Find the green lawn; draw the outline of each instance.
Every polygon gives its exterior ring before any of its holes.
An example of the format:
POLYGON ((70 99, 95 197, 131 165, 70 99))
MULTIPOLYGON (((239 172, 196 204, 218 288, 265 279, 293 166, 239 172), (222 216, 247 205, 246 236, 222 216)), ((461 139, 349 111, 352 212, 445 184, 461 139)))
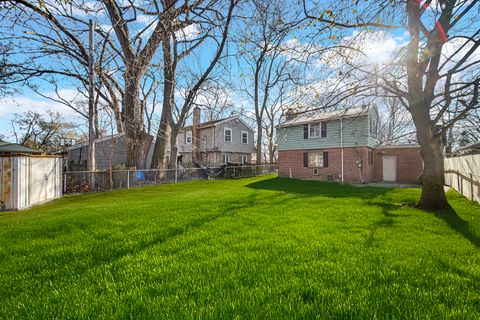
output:
POLYGON ((269 176, 238 180, 197 182, 67 197, 27 211, 0 214, 0 319, 98 318, 121 319, 205 319, 274 319, 351 318, 480 319, 480 207, 453 192, 448 193, 449 199, 460 218, 450 219, 411 208, 421 192, 417 189, 358 188, 336 184, 284 179, 269 176))

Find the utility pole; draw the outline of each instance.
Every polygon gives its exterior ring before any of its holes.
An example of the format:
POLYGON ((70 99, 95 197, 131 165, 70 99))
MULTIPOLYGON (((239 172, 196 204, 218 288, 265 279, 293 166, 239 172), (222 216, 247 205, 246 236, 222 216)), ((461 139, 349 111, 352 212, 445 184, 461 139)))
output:
POLYGON ((89 21, 89 59, 88 64, 89 72, 89 130, 88 149, 87 170, 89 173, 89 187, 90 191, 95 191, 95 173, 96 169, 95 162, 95 125, 94 86, 94 36, 95 24, 91 18, 89 21))

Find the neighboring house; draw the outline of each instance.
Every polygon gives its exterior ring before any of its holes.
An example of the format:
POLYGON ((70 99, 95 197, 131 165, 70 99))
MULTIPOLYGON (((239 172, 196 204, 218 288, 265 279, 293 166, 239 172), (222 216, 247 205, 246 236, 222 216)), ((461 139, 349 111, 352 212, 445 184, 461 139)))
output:
POLYGON ((252 155, 255 151, 254 142, 254 131, 242 119, 237 116, 201 123, 200 122, 200 112, 199 108, 194 108, 193 125, 182 128, 177 136, 178 153, 182 158, 182 163, 191 163, 194 161, 198 164, 207 164, 212 165, 228 163, 251 163, 252 155))
POLYGON ((480 142, 476 142, 478 143, 469 144, 469 145, 458 148, 456 152, 455 151, 455 156, 472 155, 476 154, 480 154, 480 142))
MULTIPOLYGON (((195 158, 196 164, 205 164, 214 165, 226 163, 251 163, 251 158, 254 151, 254 131, 237 116, 199 124, 200 114, 199 108, 194 109, 194 123, 190 126, 182 128, 177 137, 178 155, 184 165, 191 164, 195 158)), ((101 170, 112 168, 117 169, 124 169, 127 158, 127 137, 123 133, 97 139, 95 141, 96 169, 101 170)), ((87 171, 88 142, 83 142, 66 148, 67 171, 87 171)), ((140 169, 150 168, 155 143, 152 136, 147 135, 144 141, 143 152, 145 156, 136 167, 140 169)))
POLYGON ((423 163, 418 146, 392 146, 378 147, 379 142, 377 138, 379 117, 376 107, 369 107, 365 106, 329 112, 318 110, 294 114, 289 112, 284 120, 277 128, 277 144, 279 163, 279 175, 285 177, 362 183, 377 181, 417 182, 423 170, 423 163))
POLYGON ((4 142, 5 141, 0 141, 0 155, 22 154, 43 154, 44 152, 42 151, 23 146, 19 144, 4 142))
MULTIPOLYGON (((111 168, 124 169, 127 159, 127 138, 124 132, 110 136, 95 139, 95 160, 97 170, 103 170, 111 168)), ((67 171, 87 171, 88 147, 88 140, 66 148, 67 171)), ((145 158, 140 160, 141 163, 136 167, 141 168, 150 168, 151 161, 153 153, 154 145, 152 136, 146 135, 145 142, 143 148, 145 154, 146 154, 145 158)))

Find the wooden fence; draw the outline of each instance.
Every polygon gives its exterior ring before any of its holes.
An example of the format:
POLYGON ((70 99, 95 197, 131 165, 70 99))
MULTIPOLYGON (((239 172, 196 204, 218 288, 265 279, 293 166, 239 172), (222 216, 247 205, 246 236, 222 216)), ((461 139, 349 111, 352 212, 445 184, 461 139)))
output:
POLYGON ((445 159, 445 184, 453 188, 469 199, 480 203, 480 154, 472 155, 450 158, 445 159))

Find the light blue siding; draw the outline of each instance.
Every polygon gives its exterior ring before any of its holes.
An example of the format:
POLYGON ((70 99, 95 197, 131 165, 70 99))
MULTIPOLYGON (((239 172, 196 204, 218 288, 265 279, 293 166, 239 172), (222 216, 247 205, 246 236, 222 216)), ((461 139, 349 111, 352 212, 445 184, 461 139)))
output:
MULTIPOLYGON (((312 149, 333 148, 337 148, 341 146, 340 137, 340 120, 327 121, 327 136, 323 137, 304 139, 304 129, 303 125, 298 125, 285 128, 277 128, 277 147, 279 151, 286 150, 312 149)), ((369 123, 367 115, 359 117, 343 119, 343 147, 374 146, 375 139, 371 138, 369 132, 369 123)))

